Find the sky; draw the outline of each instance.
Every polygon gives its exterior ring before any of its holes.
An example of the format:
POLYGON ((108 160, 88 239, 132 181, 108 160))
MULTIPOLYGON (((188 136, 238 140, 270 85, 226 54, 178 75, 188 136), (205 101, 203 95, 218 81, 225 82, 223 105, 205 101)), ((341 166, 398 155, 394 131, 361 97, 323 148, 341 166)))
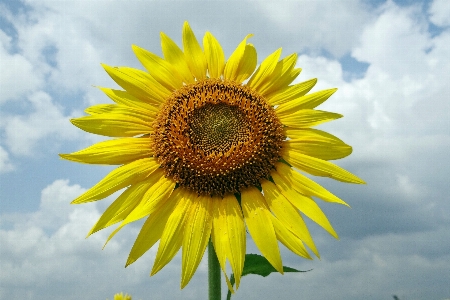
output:
MULTIPOLYGON (((157 250, 155 246, 129 268, 123 267, 142 222, 128 225, 102 250, 103 245, 112 229, 99 232, 86 239, 86 234, 115 196, 85 205, 68 205, 72 200, 97 182, 110 171, 111 167, 83 165, 60 160, 57 154, 73 152, 102 139, 73 127, 68 119, 83 116, 83 108, 93 104, 110 102, 95 86, 116 87, 99 63, 142 68, 130 48, 133 43, 161 56, 159 34, 164 31, 180 45, 182 24, 187 19, 199 39, 209 30, 220 41, 227 57, 247 34, 254 33, 250 41, 257 49, 259 62, 279 47, 283 47, 283 56, 297 52, 299 56, 297 66, 303 69, 296 82, 319 78, 314 91, 337 87, 338 91, 318 109, 341 113, 346 117, 319 127, 338 136, 353 147, 352 155, 336 163, 366 180, 367 185, 351 185, 320 178, 316 180, 348 203, 352 207, 319 203, 340 236, 337 241, 316 225, 308 222, 322 259, 305 260, 282 248, 283 264, 303 270, 312 270, 308 273, 245 277, 234 299, 310 299, 393 299, 393 294, 402 300, 429 299, 450 300, 450 198, 448 189, 450 173, 450 3, 446 0, 259 1, 64 1, 0 0, 0 299, 111 299, 116 292, 130 293, 136 299, 207 299, 207 272, 205 258, 187 288, 180 290, 181 258, 179 254, 157 276, 148 276, 157 250)), ((247 252, 259 253, 249 238, 247 252)))

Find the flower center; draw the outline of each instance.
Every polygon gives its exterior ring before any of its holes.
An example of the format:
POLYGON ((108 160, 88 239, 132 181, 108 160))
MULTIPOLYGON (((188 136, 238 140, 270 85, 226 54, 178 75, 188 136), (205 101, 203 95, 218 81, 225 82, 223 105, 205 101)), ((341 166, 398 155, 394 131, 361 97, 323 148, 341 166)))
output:
POLYGON ((259 186, 261 180, 269 177, 270 171, 274 169, 274 164, 279 160, 282 143, 284 136, 281 123, 278 119, 272 107, 268 105, 264 98, 249 88, 233 82, 212 79, 208 79, 181 88, 173 93, 163 106, 153 125, 156 133, 152 136, 155 156, 168 177, 172 178, 180 185, 201 194, 222 196, 227 193, 238 193, 243 188, 250 186, 259 186))
POLYGON ((202 107, 194 110, 192 115, 192 119, 190 123, 190 135, 194 147, 207 153, 222 152, 229 150, 231 146, 240 143, 245 142, 250 138, 249 133, 249 125, 243 112, 237 106, 233 106, 223 103, 216 104, 208 103, 202 107))

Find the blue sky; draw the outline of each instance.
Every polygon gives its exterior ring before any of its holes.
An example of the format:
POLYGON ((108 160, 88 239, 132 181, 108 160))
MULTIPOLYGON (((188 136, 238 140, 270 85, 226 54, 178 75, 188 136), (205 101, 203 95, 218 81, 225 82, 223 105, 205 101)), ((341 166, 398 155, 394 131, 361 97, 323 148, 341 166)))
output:
MULTIPOLYGON (((320 179, 320 183, 349 203, 352 209, 334 205, 321 205, 341 238, 338 242, 312 223, 311 230, 321 255, 321 260, 307 261, 283 250, 284 264, 313 271, 303 274, 272 275, 268 278, 246 277, 234 299, 305 299, 392 299, 393 294, 402 299, 450 299, 450 199, 448 190, 450 133, 450 3, 446 0, 422 1, 238 1, 18 1, 0 0, 0 299, 105 299, 120 291, 131 293, 135 299, 206 299, 206 266, 204 260, 190 284, 183 291, 179 291, 180 261, 179 255, 161 272, 150 278, 149 274, 155 253, 154 248, 129 268, 122 268, 141 224, 133 224, 123 230, 102 251, 102 246, 110 231, 100 232, 85 240, 85 235, 113 198, 81 206, 69 205, 70 201, 104 176, 111 168, 82 165, 59 160, 57 154, 75 151, 101 139, 83 132, 70 124, 69 119, 81 115, 84 107, 97 103, 108 103, 108 99, 92 85, 116 87, 99 64, 124 65, 141 68, 131 49, 133 43, 160 55, 159 33, 163 31, 179 43, 183 21, 188 20, 199 38, 208 30, 215 34, 228 56, 247 33, 255 33, 251 41, 257 48, 259 61, 279 47, 283 47, 283 56, 295 52, 299 54, 298 64, 303 70, 298 80, 320 79, 314 90, 336 87, 340 89, 320 109, 343 113, 344 118, 320 127, 343 139, 354 148, 353 155, 337 163, 368 181, 366 186, 356 186, 320 179)), ((249 240, 249 252, 258 252, 249 240)))

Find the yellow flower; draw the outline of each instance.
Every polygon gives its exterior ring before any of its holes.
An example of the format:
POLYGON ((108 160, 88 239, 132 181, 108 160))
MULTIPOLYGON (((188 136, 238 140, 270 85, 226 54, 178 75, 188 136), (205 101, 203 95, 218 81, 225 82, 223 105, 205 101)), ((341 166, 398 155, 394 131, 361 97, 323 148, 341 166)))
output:
POLYGON ((352 152, 352 148, 333 135, 310 127, 337 119, 343 115, 314 109, 337 91, 332 89, 307 94, 316 83, 316 79, 290 85, 302 70, 296 67, 297 54, 292 54, 280 60, 281 48, 269 55, 256 70, 257 54, 255 47, 246 41, 252 36, 247 35, 227 60, 219 43, 209 31, 204 35, 202 49, 189 25, 185 21, 182 34, 183 51, 167 36, 161 32, 163 58, 134 45, 134 52, 147 71, 124 67, 103 66, 107 72, 124 90, 100 88, 116 104, 102 104, 86 108, 87 116, 71 120, 74 125, 90 133, 118 138, 101 142, 73 154, 61 154, 62 158, 82 163, 120 165, 97 184, 72 202, 78 204, 102 199, 121 189, 126 188, 120 196, 110 205, 92 229, 90 234, 116 223, 122 222, 109 239, 126 224, 148 216, 131 250, 127 265, 134 262, 159 240, 159 246, 151 274, 158 273, 182 247, 182 288, 189 282, 201 260, 210 237, 224 274, 227 260, 232 268, 238 288, 243 268, 246 249, 246 227, 260 251, 278 272, 283 272, 278 241, 303 258, 311 258, 305 245, 318 257, 318 252, 304 221, 304 215, 317 223, 333 236, 337 235, 324 214, 312 197, 317 197, 327 202, 346 203, 298 171, 351 183, 364 183, 360 178, 328 161, 345 157, 352 152))
POLYGON ((114 295, 114 300, 132 300, 132 297, 130 295, 126 294, 125 295, 124 297, 123 293, 118 293, 114 295))

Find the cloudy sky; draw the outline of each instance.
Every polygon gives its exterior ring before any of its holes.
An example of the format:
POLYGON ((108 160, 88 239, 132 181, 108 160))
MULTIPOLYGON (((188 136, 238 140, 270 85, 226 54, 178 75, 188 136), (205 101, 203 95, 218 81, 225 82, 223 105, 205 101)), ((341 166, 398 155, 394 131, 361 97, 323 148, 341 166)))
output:
MULTIPOLYGON (((299 274, 273 275, 267 278, 245 277, 235 299, 392 299, 395 294, 401 299, 450 299, 450 200, 448 188, 450 173, 450 3, 446 0, 420 0, 276 1, 202 2, 176 1, 64 1, 0 0, 0 299, 105 299, 120 291, 132 294, 134 299, 206 299, 207 278, 205 260, 187 287, 180 292, 180 255, 154 277, 148 277, 156 250, 151 250, 134 264, 125 269, 124 265, 141 223, 127 226, 102 251, 102 246, 110 231, 106 230, 85 239, 85 235, 113 198, 85 205, 69 205, 70 201, 103 177, 111 168, 82 165, 59 160, 57 153, 74 152, 100 139, 73 127, 68 119, 81 115, 84 108, 95 103, 108 103, 108 99, 92 85, 116 87, 99 63, 140 67, 130 48, 133 43, 160 55, 159 35, 162 30, 180 44, 182 23, 187 19, 200 39, 206 31, 211 31, 222 44, 227 57, 248 32, 256 35, 250 40, 257 48, 259 61, 279 47, 283 47, 283 54, 299 53, 298 67, 303 68, 299 81, 317 77, 319 81, 315 90, 336 87, 340 89, 320 109, 342 113, 346 117, 321 127, 340 137, 354 147, 353 155, 337 163, 368 181, 366 186, 358 186, 325 180, 318 181, 352 206, 321 205, 340 236, 339 242, 312 223, 310 227, 321 254, 321 260, 307 261, 283 250, 284 264, 311 272, 299 274)), ((249 239, 249 252, 257 251, 249 239)))

